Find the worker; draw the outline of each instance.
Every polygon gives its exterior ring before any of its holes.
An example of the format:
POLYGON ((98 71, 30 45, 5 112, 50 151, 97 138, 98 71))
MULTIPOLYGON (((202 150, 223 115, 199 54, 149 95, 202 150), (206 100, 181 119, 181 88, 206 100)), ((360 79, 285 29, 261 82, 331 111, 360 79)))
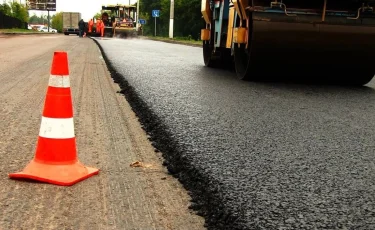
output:
POLYGON ((99 19, 97 19, 96 24, 96 33, 100 35, 101 33, 101 20, 99 19))
POLYGON ((79 37, 83 37, 85 24, 83 20, 84 19, 81 19, 78 24, 79 28, 79 37))
POLYGON ((91 33, 92 31, 93 24, 93 20, 91 18, 88 24, 88 33, 91 33))
POLYGON ((101 37, 105 36, 104 35, 104 32, 105 26, 103 21, 101 21, 101 37))
POLYGON ((84 25, 84 30, 83 37, 86 37, 88 34, 88 22, 85 22, 84 25))
POLYGON ((108 13, 104 12, 102 15, 102 20, 104 24, 104 25, 109 26, 109 18, 108 13))

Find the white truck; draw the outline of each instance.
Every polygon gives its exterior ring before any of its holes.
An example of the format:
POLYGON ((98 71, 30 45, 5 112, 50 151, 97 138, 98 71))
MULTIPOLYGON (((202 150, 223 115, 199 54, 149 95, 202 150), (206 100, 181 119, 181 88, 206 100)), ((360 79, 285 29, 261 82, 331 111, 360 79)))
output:
POLYGON ((79 35, 79 29, 78 24, 81 19, 81 13, 77 12, 63 12, 63 33, 66 35, 74 34, 79 35))

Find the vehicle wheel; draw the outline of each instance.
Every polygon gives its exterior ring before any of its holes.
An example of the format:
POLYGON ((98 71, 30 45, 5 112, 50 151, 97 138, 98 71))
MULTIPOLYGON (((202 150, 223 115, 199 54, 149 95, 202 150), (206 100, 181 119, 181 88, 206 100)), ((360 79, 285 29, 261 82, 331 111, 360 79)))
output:
MULTIPOLYGON (((362 73, 357 73, 359 74, 352 79, 347 79, 342 82, 344 86, 345 85, 359 86, 363 86, 367 84, 373 79, 374 75, 372 74, 366 73, 368 74, 362 73)), ((340 80, 336 80, 336 82, 338 81, 340 80)), ((339 83, 340 85, 340 82, 339 83)))
MULTIPOLYGON (((215 29, 214 23, 212 23, 211 26, 210 30, 211 32, 210 40, 208 41, 203 41, 203 57, 205 65, 205 66, 210 67, 218 67, 220 58, 218 57, 213 53, 214 49, 214 36, 213 36, 215 29)), ((206 23, 207 22, 203 21, 204 25, 204 27, 206 27, 206 23)), ((211 19, 212 21, 212 18, 211 19)))
POLYGON ((356 80, 355 85, 357 85, 362 86, 367 84, 372 80, 374 76, 372 75, 368 75, 370 76, 359 78, 361 79, 357 79, 357 82, 356 80))
POLYGON ((216 61, 213 55, 213 45, 211 45, 210 41, 203 41, 203 55, 205 66, 209 67, 213 67, 217 65, 217 59, 216 61))
MULTIPOLYGON (((248 42, 247 46, 246 48, 246 44, 239 44, 241 45, 235 44, 234 47, 234 58, 236 74, 239 79, 244 80, 253 80, 256 78, 250 73, 252 72, 251 63, 251 50, 252 46, 251 42, 252 38, 252 27, 253 29, 252 23, 253 25, 252 15, 253 14, 248 11, 247 10, 248 19, 249 17, 248 27, 249 31, 248 32, 248 38, 247 36, 248 42)), ((239 27, 240 23, 240 19, 237 15, 237 21, 236 26, 239 27)), ((242 20, 242 25, 246 25, 246 20, 242 20)))

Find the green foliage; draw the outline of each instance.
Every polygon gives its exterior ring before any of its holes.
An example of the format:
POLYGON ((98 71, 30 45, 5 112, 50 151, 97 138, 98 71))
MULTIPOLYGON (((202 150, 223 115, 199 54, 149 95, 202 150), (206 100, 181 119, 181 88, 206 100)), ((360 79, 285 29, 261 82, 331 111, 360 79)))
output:
MULTIPOLYGON (((112 12, 108 10, 104 11, 103 12, 103 13, 106 12, 107 13, 109 17, 116 16, 115 12, 112 12)), ((99 12, 95 14, 94 17, 95 18, 102 18, 102 13, 100 12, 99 12)))
POLYGON ((12 2, 10 4, 12 11, 12 16, 24 22, 28 22, 29 16, 28 9, 27 11, 26 5, 17 3, 18 2, 12 2))
POLYGON ((20 4, 16 2, 11 2, 10 4, 4 3, 5 4, 0 4, 0 11, 6 15, 16 18, 24 22, 27 22, 29 18, 28 10, 24 4, 20 4))
POLYGON ((52 28, 57 30, 60 33, 62 33, 63 27, 63 14, 64 13, 60 12, 52 16, 52 20, 51 25, 52 28))
POLYGON ((6 15, 11 16, 12 16, 12 13, 11 8, 8 4, 4 3, 5 4, 0 4, 0 12, 1 12, 6 15))
MULTIPOLYGON (((198 40, 200 31, 203 24, 201 12, 201 0, 174 0, 174 37, 190 37, 195 40, 198 40)), ((144 30, 144 35, 154 35, 155 25, 155 20, 152 16, 152 10, 160 10, 160 17, 156 18, 157 22, 157 36, 169 36, 170 5, 170 0, 140 0, 140 16, 139 18, 147 20, 147 24, 143 26, 144 30)))
POLYGON ((32 15, 29 19, 29 23, 32 24, 43 24, 43 18, 41 17, 39 17, 34 14, 35 15, 32 15))
POLYGON ((97 13, 92 17, 94 18, 98 19, 96 18, 101 18, 101 15, 103 15, 99 12, 97 13))
MULTIPOLYGON (((46 15, 42 15, 39 17, 34 14, 35 15, 32 15, 29 19, 28 23, 31 24, 44 24, 42 25, 48 24, 48 16, 46 15)), ((53 16, 49 19, 51 20, 53 16)))

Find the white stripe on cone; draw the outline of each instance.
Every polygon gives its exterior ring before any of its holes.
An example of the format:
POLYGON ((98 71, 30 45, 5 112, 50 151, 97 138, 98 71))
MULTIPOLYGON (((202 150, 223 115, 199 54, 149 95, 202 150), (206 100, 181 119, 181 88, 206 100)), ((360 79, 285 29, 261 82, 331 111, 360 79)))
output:
POLYGON ((66 139, 75 137, 74 130, 74 123, 73 118, 49 118, 42 116, 42 118, 39 136, 46 138, 57 139, 66 139))
POLYGON ((64 88, 69 88, 70 86, 70 78, 69 76, 59 75, 50 75, 49 82, 49 86, 53 87, 64 88))

